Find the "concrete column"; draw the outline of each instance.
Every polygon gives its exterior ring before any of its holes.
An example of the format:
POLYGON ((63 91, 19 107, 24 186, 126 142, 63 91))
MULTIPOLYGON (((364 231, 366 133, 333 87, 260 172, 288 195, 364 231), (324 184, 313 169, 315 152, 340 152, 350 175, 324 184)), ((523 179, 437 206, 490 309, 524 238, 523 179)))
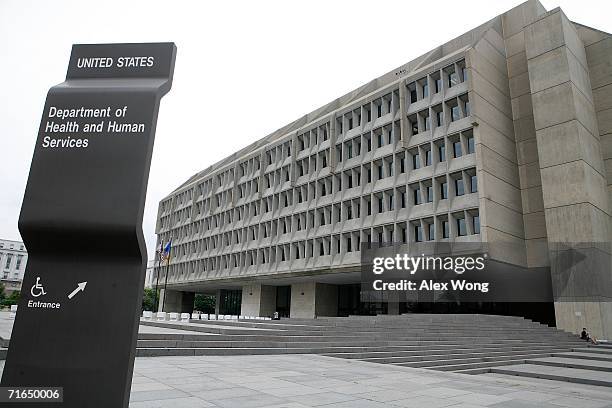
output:
POLYGON ((271 317, 276 310, 276 287, 267 285, 255 284, 242 286, 241 316, 271 317))
POLYGON ((215 294, 215 315, 219 316, 220 312, 221 292, 221 290, 217 290, 215 294))
POLYGON ((602 150, 584 46, 574 26, 559 8, 525 27, 525 41, 535 125, 543 194, 543 200, 550 251, 552 282, 558 296, 555 305, 557 327, 577 333, 585 327, 598 338, 612 338, 612 305, 609 294, 599 293, 604 286, 596 283, 609 281, 610 251, 609 247, 610 227, 610 215, 602 150), (586 254, 588 261, 571 265, 568 261, 554 262, 572 253, 571 243, 581 243, 580 252, 586 254), (567 243, 571 245, 560 246, 556 243, 567 243), (604 261, 598 264, 595 259, 604 261))
POLYGON ((336 285, 325 284, 313 282, 291 284, 291 297, 290 318, 314 318, 318 316, 337 316, 338 312, 338 289, 336 285))
POLYGON ((158 311, 184 313, 191 313, 193 310, 193 306, 195 293, 172 290, 167 290, 161 289, 160 294, 159 306, 158 311))

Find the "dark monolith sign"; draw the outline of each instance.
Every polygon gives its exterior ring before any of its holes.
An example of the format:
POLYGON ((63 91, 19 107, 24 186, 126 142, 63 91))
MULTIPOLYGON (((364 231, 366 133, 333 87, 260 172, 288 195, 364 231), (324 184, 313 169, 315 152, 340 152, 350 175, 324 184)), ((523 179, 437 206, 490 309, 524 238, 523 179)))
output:
MULTIPOLYGON (((14 406, 79 407, 128 407, 147 257, 142 228, 143 212, 160 99, 171 87, 176 51, 174 43, 74 45, 65 82, 51 88, 47 97, 37 139, 19 221, 19 229, 28 251, 29 258, 1 385, 10 388, 22 387, 17 396, 28 397, 21 391, 33 388, 62 388, 57 400, 51 393, 30 393, 31 401, 45 397, 44 404, 22 401, 14 406)), ((3 405, 12 406, 9 399, 4 388, 3 405)))

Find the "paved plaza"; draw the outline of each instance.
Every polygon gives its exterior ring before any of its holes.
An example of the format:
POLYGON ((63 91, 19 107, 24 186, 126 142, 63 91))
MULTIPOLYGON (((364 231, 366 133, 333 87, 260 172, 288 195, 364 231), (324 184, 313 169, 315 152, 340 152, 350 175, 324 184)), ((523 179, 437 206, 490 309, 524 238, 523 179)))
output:
POLYGON ((218 356, 137 358, 134 372, 130 408, 194 408, 198 407, 249 408, 261 407, 276 408, 296 408, 322 406, 328 408, 436 407, 475 408, 481 407, 526 408, 530 407, 555 408, 563 407, 584 408, 612 407, 612 388, 529 379, 474 376, 363 362, 311 355, 273 355, 269 356, 218 356))

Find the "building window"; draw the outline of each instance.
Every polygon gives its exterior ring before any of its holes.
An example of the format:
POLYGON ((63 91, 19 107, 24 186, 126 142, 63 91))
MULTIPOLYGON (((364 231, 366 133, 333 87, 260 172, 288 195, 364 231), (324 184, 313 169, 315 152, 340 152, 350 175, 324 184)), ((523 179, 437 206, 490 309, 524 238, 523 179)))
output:
POLYGON ((451 108, 451 121, 456 121, 460 119, 460 112, 459 107, 460 106, 456 105, 451 108))
POLYGON ((438 111, 440 112, 436 112, 437 124, 438 127, 440 127, 444 125, 444 116, 443 111, 438 111))
POLYGON ((441 199, 447 199, 448 197, 448 183, 445 181, 440 184, 440 193, 441 199))
POLYGON ((459 83, 459 77, 457 73, 453 71, 453 72, 449 74, 449 87, 451 87, 459 83))
POLYGON ((427 202, 433 202, 433 186, 427 186, 426 190, 427 192, 427 202))
POLYGON ((445 144, 443 143, 438 146, 439 163, 440 162, 442 162, 446 161, 446 151, 445 144))
POLYGON ((5 269, 9 269, 11 265, 13 254, 8 253, 7 256, 5 265, 5 269))
POLYGON ((469 101, 465 101, 465 105, 464 103, 465 109, 465 116, 467 116, 471 115, 471 110, 470 103, 469 101))
POLYGON ((461 196, 465 194, 463 179, 455 179, 456 196, 461 196))
POLYGON ((434 223, 430 223, 429 225, 428 223, 428 240, 430 241, 435 239, 435 227, 434 223))
POLYGON ((432 157, 432 151, 433 150, 429 149, 425 151, 425 166, 429 166, 432 165, 433 158, 432 157))
POLYGON ((418 188, 414 190, 413 189, 414 201, 414 205, 420 205, 422 201, 421 200, 421 196, 420 189, 418 188))
POLYGON ((466 236, 467 234, 465 219, 466 218, 460 217, 462 218, 457 218, 457 230, 458 236, 466 236))
POLYGON ((468 136, 467 139, 467 153, 470 154, 475 152, 474 136, 468 136))
POLYGON ((419 153, 417 152, 412 155, 413 163, 413 169, 418 169, 421 167, 420 164, 419 153))
POLYGON ((436 79, 435 80, 435 93, 438 93, 442 91, 442 79, 440 78, 436 79))
POLYGON ((416 225, 414 226, 415 240, 417 242, 422 242, 423 240, 423 233, 422 228, 420 225, 416 225))
POLYGON ((458 158, 462 156, 462 152, 461 143, 460 141, 456 141, 453 143, 453 147, 454 157, 457 158, 458 158))
POLYGON ((450 233, 449 222, 448 220, 443 220, 442 223, 442 234, 444 239, 448 238, 450 237, 450 233))
POLYGON ((383 166, 382 164, 378 164, 377 167, 378 174, 378 178, 379 180, 384 178, 383 171, 383 166))
POLYGON ((431 122, 429 114, 428 113, 425 117, 424 115, 424 125, 425 129, 423 130, 427 131, 431 129, 431 122))
POLYGON ((417 93, 416 89, 412 89, 414 90, 410 90, 410 102, 413 103, 417 102, 417 93))
POLYGON ((470 178, 470 191, 471 193, 475 193, 478 191, 477 182, 477 177, 476 175, 472 175, 470 178))
POLYGON ((427 80, 426 79, 422 86, 423 96, 424 98, 429 96, 429 89, 427 80))
POLYGON ((474 215, 472 219, 473 228, 474 234, 480 234, 480 222, 479 215, 474 215))

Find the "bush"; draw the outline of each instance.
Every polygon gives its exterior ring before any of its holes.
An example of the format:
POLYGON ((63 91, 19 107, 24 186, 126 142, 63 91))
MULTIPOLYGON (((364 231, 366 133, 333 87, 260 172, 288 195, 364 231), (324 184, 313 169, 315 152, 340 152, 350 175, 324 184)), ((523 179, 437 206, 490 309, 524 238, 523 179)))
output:
POLYGON ((194 310, 199 311, 205 314, 210 314, 215 313, 215 296, 211 295, 196 294, 194 302, 194 310))
POLYGON ((142 303, 142 310, 145 311, 155 311, 156 305, 156 293, 155 289, 149 288, 145 288, 144 291, 142 303))
POLYGON ((3 306, 9 307, 12 305, 18 304, 20 297, 20 291, 13 291, 9 296, 5 297, 1 300, 3 306))

